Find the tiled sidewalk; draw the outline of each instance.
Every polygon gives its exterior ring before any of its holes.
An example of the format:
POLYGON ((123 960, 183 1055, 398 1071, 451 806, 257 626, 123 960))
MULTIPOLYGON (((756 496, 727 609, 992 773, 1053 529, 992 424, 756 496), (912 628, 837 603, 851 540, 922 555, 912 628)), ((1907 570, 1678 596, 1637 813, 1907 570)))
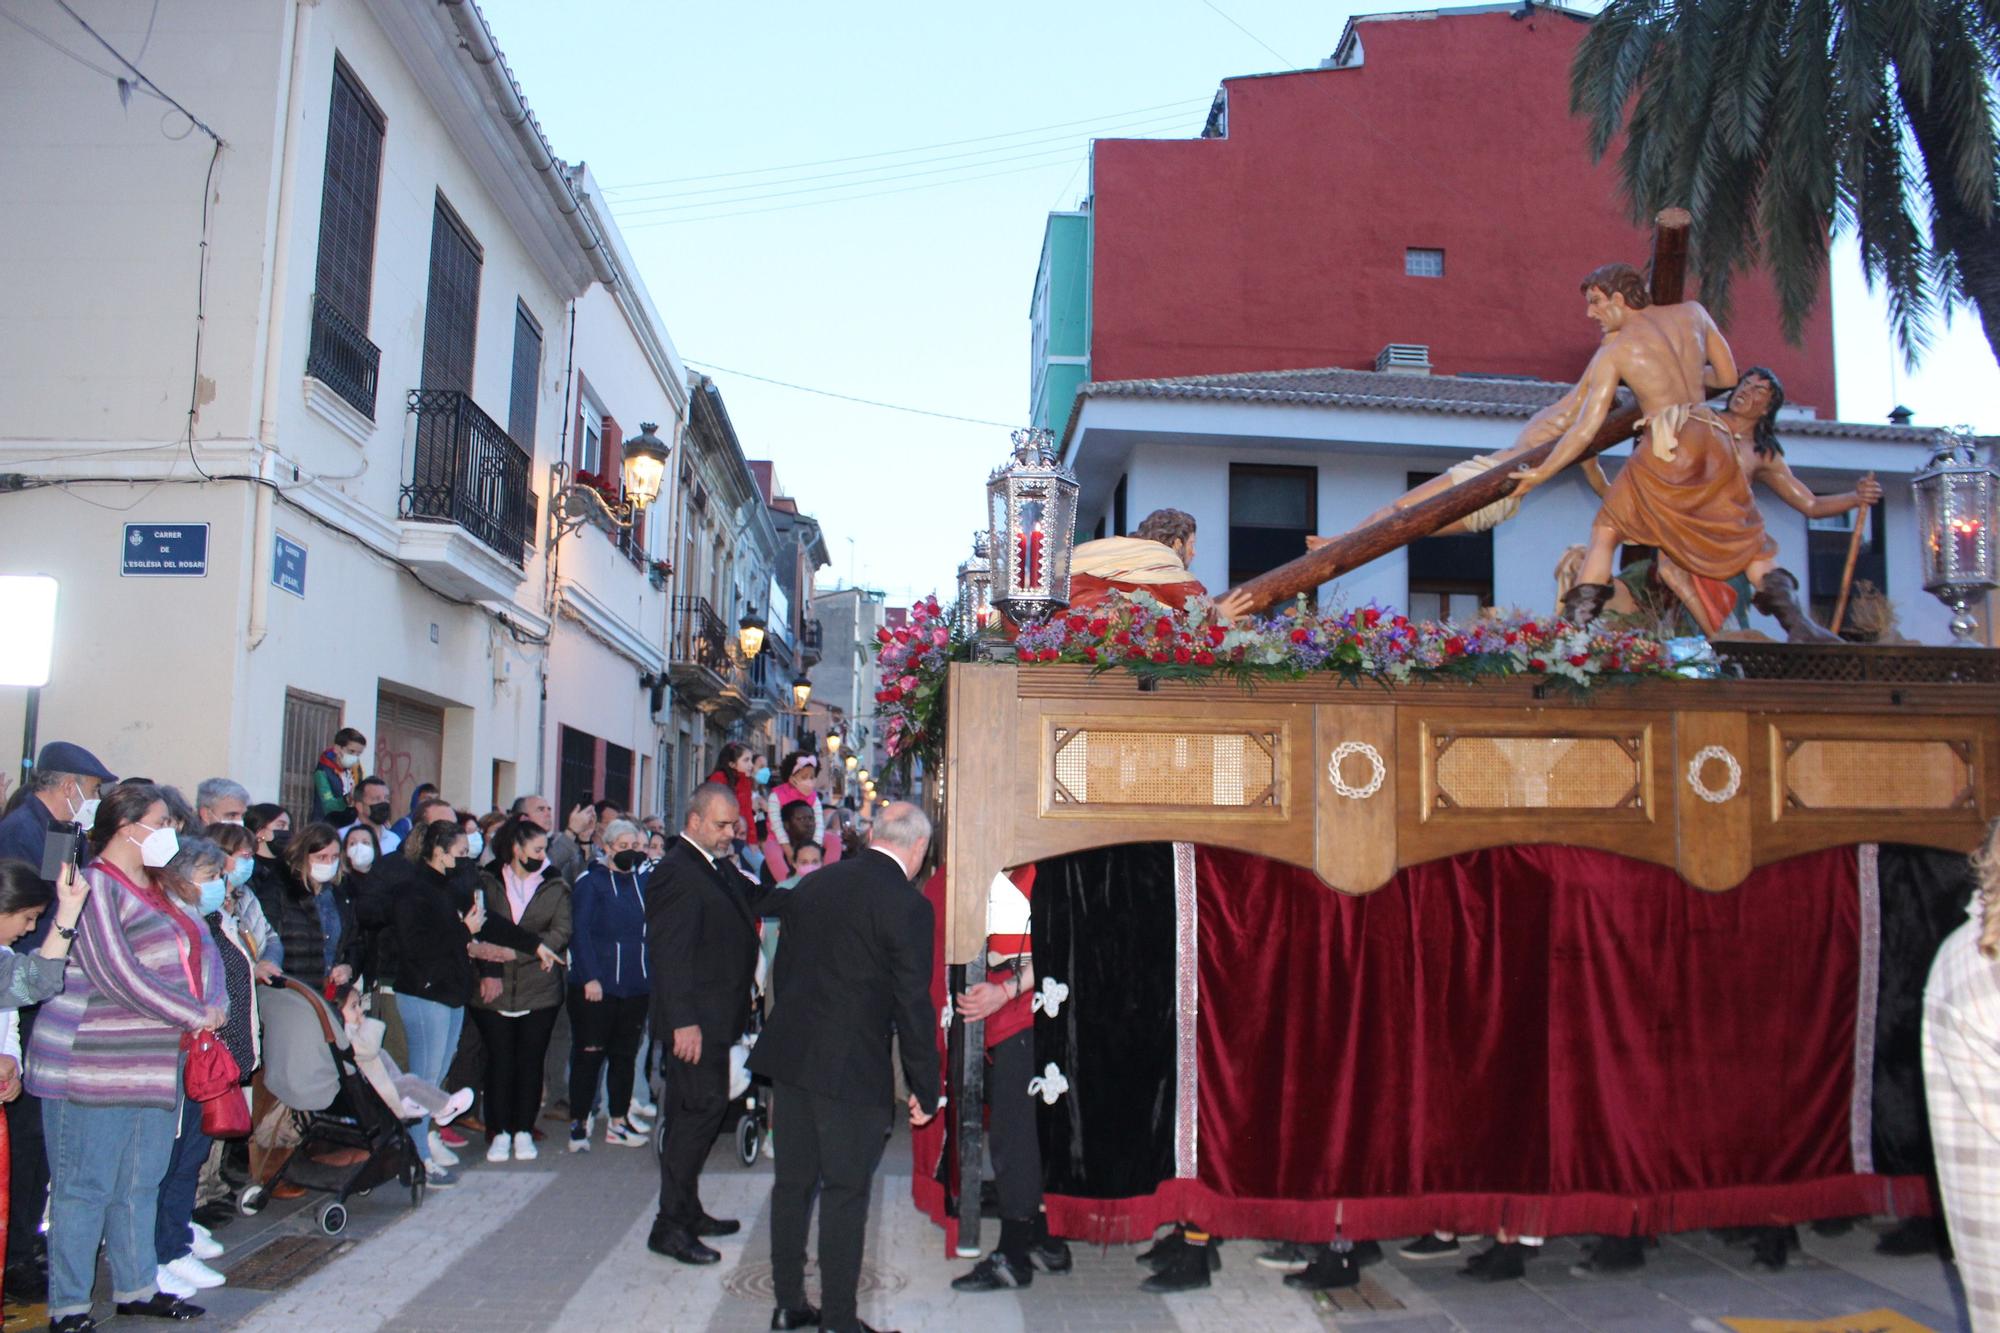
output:
MULTIPOLYGON (((1253 1261, 1258 1245, 1230 1242, 1211 1289, 1167 1298, 1139 1293, 1135 1247, 1076 1247, 1077 1271, 1063 1278, 1041 1277, 1028 1290, 975 1297, 952 1292, 948 1282, 967 1266, 944 1256, 940 1233, 909 1206, 907 1170, 880 1176, 864 1284, 863 1317, 881 1329, 1043 1333, 1183 1330, 1206 1333, 1344 1329, 1384 1333, 1588 1329, 1617 1333, 1722 1333, 1728 1316, 1813 1320, 1888 1308, 1940 1332, 1964 1328, 1949 1269, 1937 1260, 1877 1257, 1872 1226, 1832 1239, 1806 1235, 1807 1254, 1777 1275, 1750 1269, 1747 1254, 1700 1235, 1665 1238, 1640 1273, 1612 1279, 1579 1279, 1567 1272, 1580 1253, 1570 1241, 1552 1241, 1531 1265, 1527 1281, 1487 1286, 1458 1278, 1454 1261, 1413 1264, 1394 1258, 1368 1270, 1366 1290, 1335 1305, 1292 1290, 1253 1261)), ((463 1183, 413 1212, 395 1195, 357 1201, 343 1247, 325 1267, 275 1294, 233 1285, 205 1295, 211 1315, 196 1328, 286 1332, 334 1326, 346 1333, 485 1333, 568 1328, 682 1332, 764 1329, 771 1309, 767 1218, 769 1163, 745 1170, 719 1145, 706 1177, 704 1199, 713 1214, 743 1218, 745 1234, 717 1242, 725 1261, 708 1269, 685 1268, 645 1251, 658 1182, 650 1152, 597 1146, 585 1157, 550 1152, 534 1163, 489 1167, 468 1152, 463 1183)), ((231 1248, 224 1270, 278 1236, 315 1234, 311 1210, 280 1204, 291 1211, 238 1220, 218 1234, 231 1248)), ((907 1148, 900 1136, 885 1158, 891 1169, 907 1167, 907 1148)))

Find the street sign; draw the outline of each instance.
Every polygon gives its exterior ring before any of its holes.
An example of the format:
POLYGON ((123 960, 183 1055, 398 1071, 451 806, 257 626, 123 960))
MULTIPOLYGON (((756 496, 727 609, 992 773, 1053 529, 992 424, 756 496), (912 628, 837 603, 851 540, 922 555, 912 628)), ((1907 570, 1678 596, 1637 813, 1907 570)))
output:
POLYGON ((137 577, 205 577, 208 569, 209 524, 205 523, 184 524, 125 524, 120 576, 137 577))
POLYGON ((303 599, 305 595, 307 560, 307 549, 305 545, 294 541, 281 534, 275 534, 272 579, 273 585, 303 599))

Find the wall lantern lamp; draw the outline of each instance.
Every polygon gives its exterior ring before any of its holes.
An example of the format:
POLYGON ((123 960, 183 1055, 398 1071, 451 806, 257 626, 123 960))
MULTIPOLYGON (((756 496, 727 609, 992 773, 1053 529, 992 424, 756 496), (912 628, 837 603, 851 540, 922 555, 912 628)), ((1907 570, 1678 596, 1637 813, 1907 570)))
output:
POLYGON ((1924 587, 1953 611, 1950 628, 1956 646, 1978 646, 1977 625, 1967 605, 1983 592, 2000 585, 2000 546, 1994 540, 1996 497, 2000 497, 2000 472, 1976 459, 1976 437, 1970 426, 1940 432, 1936 448, 1925 468, 1912 481, 1919 526, 1924 587))
POLYGON ((595 486, 572 481, 572 468, 565 460, 553 464, 550 473, 552 538, 560 538, 594 519, 619 529, 631 529, 641 514, 658 499, 669 455, 669 446, 656 435, 657 423, 644 422, 639 434, 624 440, 621 479, 624 499, 615 503, 595 486))
POLYGON ((766 636, 767 622, 754 608, 746 606, 745 613, 739 621, 738 644, 745 661, 755 658, 761 650, 766 636))
POLYGON ((830 754, 837 754, 841 748, 843 741, 839 732, 835 731, 828 734, 826 738, 826 747, 830 754))
POLYGON ((796 709, 802 713, 806 710, 812 691, 812 683, 806 676, 802 675, 794 679, 791 687, 796 709))
POLYGON ((1069 604, 1070 570, 1079 485, 1073 473, 1058 458, 1052 433, 1039 427, 1012 432, 1013 451, 1009 461, 991 473, 987 484, 990 519, 991 602, 1017 624, 1032 623, 1069 604))

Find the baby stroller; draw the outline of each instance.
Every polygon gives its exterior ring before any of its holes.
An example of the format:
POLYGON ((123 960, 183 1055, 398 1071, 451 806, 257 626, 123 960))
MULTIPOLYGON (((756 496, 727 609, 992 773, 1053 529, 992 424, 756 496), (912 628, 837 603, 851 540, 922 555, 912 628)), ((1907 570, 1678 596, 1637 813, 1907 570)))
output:
MULTIPOLYGON (((761 1028, 761 1009, 753 1006, 750 1030, 730 1048, 728 1087, 730 1105, 724 1118, 732 1111, 735 1116, 733 1138, 738 1159, 746 1166, 755 1165, 769 1131, 769 1091, 747 1069, 747 1061, 761 1028)), ((665 1109, 669 1103, 665 1086, 664 1063, 674 1058, 669 1049, 662 1047, 658 1055, 660 1066, 649 1082, 663 1111, 653 1131, 653 1146, 656 1154, 663 1153, 669 1116, 665 1109)))
POLYGON ((348 1219, 347 1200, 393 1179, 410 1189, 412 1208, 422 1205, 427 1180, 406 1125, 391 1111, 360 1070, 349 1047, 346 1031, 317 993, 294 979, 282 978, 282 985, 259 997, 263 1029, 263 1076, 266 1090, 286 1106, 306 1117, 299 1144, 275 1173, 244 1188, 238 1207, 245 1216, 259 1213, 280 1181, 334 1196, 318 1210, 318 1227, 329 1236, 340 1234, 348 1219))

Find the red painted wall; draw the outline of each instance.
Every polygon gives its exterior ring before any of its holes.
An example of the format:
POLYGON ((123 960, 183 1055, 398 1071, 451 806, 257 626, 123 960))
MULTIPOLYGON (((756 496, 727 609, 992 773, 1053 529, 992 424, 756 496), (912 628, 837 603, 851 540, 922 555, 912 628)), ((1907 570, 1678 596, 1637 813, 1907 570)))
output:
MULTIPOLYGON (((1568 115, 1567 70, 1584 25, 1541 11, 1524 20, 1501 13, 1362 23, 1363 66, 1228 81, 1228 138, 1187 141, 1101 140, 1095 148, 1092 377, 1099 380, 1318 367, 1368 368, 1389 341, 1428 344, 1435 370, 1576 379, 1597 343, 1577 283, 1596 264, 1620 260, 1644 267, 1651 235, 1626 220, 1612 156, 1592 167, 1583 122, 1568 115), (1405 277, 1406 247, 1445 249, 1444 279, 1405 277)), ((1740 364, 1769 363, 1785 381, 1790 399, 1832 417, 1835 399, 1830 308, 1824 295, 1797 348, 1783 341, 1769 279, 1757 274, 1738 278, 1728 334, 1740 364)))

